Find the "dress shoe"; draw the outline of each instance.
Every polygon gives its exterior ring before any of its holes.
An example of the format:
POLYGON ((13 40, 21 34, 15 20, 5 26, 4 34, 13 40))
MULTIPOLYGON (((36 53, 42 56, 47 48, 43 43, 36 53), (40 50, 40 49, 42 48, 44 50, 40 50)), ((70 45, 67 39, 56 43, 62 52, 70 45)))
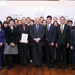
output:
POLYGON ((18 67, 22 68, 23 66, 23 64, 22 64, 18 67))
POLYGON ((14 68, 13 64, 12 66, 11 64, 11 68, 14 68))
POLYGON ((45 65, 45 67, 49 67, 49 65, 45 65))
POLYGON ((3 67, 0 67, 0 71, 2 68, 3 67))
POLYGON ((59 65, 55 68, 58 69, 62 67, 59 65))
POLYGON ((40 68, 43 66, 39 65, 37 66, 40 68))
POLYGON ((24 65, 27 67, 29 67, 29 65, 27 64, 24 65))
POLYGON ((36 68, 36 65, 33 65, 33 68, 36 68))
POLYGON ((63 70, 66 69, 66 66, 63 66, 63 70))
POLYGON ((53 65, 48 66, 51 68, 53 68, 53 65))
POLYGON ((75 68, 72 68, 72 70, 75 70, 75 68))

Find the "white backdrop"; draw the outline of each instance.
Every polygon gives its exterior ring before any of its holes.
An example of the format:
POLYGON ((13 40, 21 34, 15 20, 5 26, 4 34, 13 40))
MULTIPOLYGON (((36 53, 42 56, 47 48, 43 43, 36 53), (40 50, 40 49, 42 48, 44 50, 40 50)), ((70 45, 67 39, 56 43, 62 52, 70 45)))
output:
POLYGON ((0 20, 2 21, 6 20, 6 17, 9 16, 13 17, 15 19, 16 18, 21 19, 23 17, 31 17, 33 20, 37 15, 38 17, 43 16, 45 19, 47 15, 51 15, 52 17, 56 17, 55 16, 59 18, 62 16, 64 16, 68 19, 70 19, 74 21, 75 23, 75 8, 73 7, 31 7, 19 6, 21 7, 17 6, 0 6, 0 20))

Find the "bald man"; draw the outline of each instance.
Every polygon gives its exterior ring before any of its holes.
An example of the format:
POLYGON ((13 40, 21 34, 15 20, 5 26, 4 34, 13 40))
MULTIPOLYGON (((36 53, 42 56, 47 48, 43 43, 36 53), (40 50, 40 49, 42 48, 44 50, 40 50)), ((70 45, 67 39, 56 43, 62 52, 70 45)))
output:
POLYGON ((32 27, 30 31, 30 35, 32 39, 31 42, 32 47, 32 51, 33 57, 32 56, 33 63, 33 67, 36 67, 37 64, 39 68, 40 66, 41 68, 42 62, 42 48, 44 44, 44 39, 43 39, 45 31, 44 30, 43 24, 42 26, 40 23, 40 18, 38 17, 35 18, 35 23, 32 27))
POLYGON ((57 17, 53 17, 53 22, 58 21, 58 18, 57 17))
MULTIPOLYGON (((19 40, 20 67, 22 67, 24 64, 26 67, 30 67, 28 66, 27 61, 28 60, 27 57, 28 57, 28 41, 27 41, 27 43, 24 43, 21 41, 21 37, 24 32, 24 34, 28 34, 29 35, 29 30, 31 30, 29 29, 29 26, 27 26, 27 24, 26 24, 26 18, 24 17, 22 18, 22 24, 18 26, 17 26, 17 31, 18 31, 18 40, 19 40)), ((29 39, 28 40, 29 40, 29 39)))

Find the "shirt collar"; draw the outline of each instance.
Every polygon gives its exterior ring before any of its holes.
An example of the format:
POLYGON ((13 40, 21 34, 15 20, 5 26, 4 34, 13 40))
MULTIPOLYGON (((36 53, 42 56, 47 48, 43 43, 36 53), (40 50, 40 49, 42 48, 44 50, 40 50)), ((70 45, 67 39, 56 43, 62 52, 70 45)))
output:
POLYGON ((36 25, 36 28, 38 26, 39 28, 39 25, 36 25))
POLYGON ((50 24, 52 23, 46 25, 50 27, 52 25, 50 24))

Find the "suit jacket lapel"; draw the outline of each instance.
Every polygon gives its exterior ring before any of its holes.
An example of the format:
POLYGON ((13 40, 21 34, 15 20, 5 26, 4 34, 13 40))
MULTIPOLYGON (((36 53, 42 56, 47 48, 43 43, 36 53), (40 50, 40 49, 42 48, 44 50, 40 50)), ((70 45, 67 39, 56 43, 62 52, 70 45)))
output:
POLYGON ((50 32, 52 29, 52 23, 51 25, 48 32, 50 32))
POLYGON ((41 26, 39 24, 38 32, 39 34, 41 26))
POLYGON ((63 34, 65 32, 66 24, 64 27, 63 34))
POLYGON ((60 33, 61 33, 60 24, 58 27, 60 33))

